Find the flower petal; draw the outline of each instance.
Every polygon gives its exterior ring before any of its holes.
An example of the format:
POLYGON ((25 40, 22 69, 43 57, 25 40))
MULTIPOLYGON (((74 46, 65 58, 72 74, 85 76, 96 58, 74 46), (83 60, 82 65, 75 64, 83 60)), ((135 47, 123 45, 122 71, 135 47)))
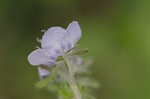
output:
POLYGON ((48 29, 45 33, 42 38, 41 43, 42 48, 49 47, 57 47, 55 46, 59 47, 60 45, 60 43, 62 39, 66 33, 66 30, 61 27, 52 27, 48 29))
POLYGON ((56 60, 58 56, 62 55, 63 51, 61 50, 59 49, 61 48, 53 47, 47 47, 43 49, 43 51, 44 55, 46 55, 52 62, 56 62, 54 61, 56 60))
POLYGON ((71 23, 70 23, 66 31, 67 31, 67 35, 70 36, 70 39, 74 46, 80 38, 81 36, 81 30, 79 25, 78 22, 74 21, 71 23))
POLYGON ((50 66, 53 64, 50 60, 50 59, 47 58, 47 56, 45 56, 45 54, 43 50, 41 49, 37 49, 35 50, 29 54, 28 59, 28 60, 30 64, 35 66, 43 64, 43 65, 50 66))
POLYGON ((47 70, 43 69, 40 67, 38 67, 39 76, 41 80, 45 79, 49 74, 50 76, 50 72, 47 70))

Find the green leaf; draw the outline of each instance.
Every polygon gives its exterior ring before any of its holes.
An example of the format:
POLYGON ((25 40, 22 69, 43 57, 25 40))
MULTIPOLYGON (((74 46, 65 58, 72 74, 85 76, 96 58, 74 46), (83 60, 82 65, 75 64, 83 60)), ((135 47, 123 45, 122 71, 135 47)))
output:
POLYGON ((89 94, 86 94, 86 98, 84 99, 95 99, 97 98, 89 94))
POLYGON ((89 68, 93 61, 93 57, 88 57, 86 58, 85 58, 79 66, 75 66, 75 68, 74 66, 76 74, 90 74, 91 72, 89 69, 89 68))
POLYGON ((96 80, 89 78, 85 77, 87 78, 80 78, 79 80, 79 84, 82 86, 95 88, 99 88, 100 86, 99 82, 96 81, 96 80), (90 82, 90 83, 89 84, 89 82, 90 82))
POLYGON ((63 97, 71 97, 70 93, 66 90, 65 89, 61 89, 60 92, 61 95, 63 95, 63 97))
POLYGON ((58 89, 59 93, 59 96, 64 97, 60 99, 72 99, 73 96, 74 98, 73 92, 72 94, 72 89, 70 87, 67 83, 62 83, 64 84, 60 84, 58 89))

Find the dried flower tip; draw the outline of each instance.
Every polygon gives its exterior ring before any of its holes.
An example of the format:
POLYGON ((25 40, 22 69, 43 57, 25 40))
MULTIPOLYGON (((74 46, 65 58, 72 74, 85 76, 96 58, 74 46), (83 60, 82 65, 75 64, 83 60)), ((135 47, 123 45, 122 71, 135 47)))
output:
POLYGON ((35 48, 39 49, 40 47, 39 46, 35 46, 35 48))
POLYGON ((41 43, 41 39, 37 38, 36 37, 37 41, 37 42, 41 43))
POLYGON ((45 33, 46 31, 47 30, 42 30, 40 31, 45 33))

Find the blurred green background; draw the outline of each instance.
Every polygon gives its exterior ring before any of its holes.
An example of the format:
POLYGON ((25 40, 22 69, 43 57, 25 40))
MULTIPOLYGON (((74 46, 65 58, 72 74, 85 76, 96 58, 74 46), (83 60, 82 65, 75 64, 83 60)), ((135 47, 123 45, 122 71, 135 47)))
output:
POLYGON ((47 29, 52 26, 61 26, 65 28, 74 20, 78 21, 81 27, 83 36, 79 43, 81 45, 90 49, 91 50, 90 54, 94 56, 95 60, 91 68, 93 72, 91 76, 96 79, 101 83, 101 88, 96 90, 94 92, 98 99, 150 99, 150 0, 0 0, 0 68, 0 99, 57 99, 53 93, 48 93, 46 90, 36 91, 34 86, 35 82, 39 80, 37 73, 37 68, 33 67, 28 63, 27 58, 28 54, 36 48, 33 47, 38 44, 36 40, 37 37, 41 38, 40 37, 44 34, 40 32, 43 29, 47 29))

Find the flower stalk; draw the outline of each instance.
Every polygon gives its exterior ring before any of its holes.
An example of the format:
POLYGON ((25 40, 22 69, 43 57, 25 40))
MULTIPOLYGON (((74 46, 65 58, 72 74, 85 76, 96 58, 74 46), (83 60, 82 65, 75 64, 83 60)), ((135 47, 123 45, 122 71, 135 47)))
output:
POLYGON ((75 97, 75 99, 82 99, 82 97, 79 90, 75 80, 74 78, 74 74, 71 67, 67 61, 66 59, 63 59, 65 64, 69 71, 69 78, 68 82, 70 86, 71 87, 75 97))

